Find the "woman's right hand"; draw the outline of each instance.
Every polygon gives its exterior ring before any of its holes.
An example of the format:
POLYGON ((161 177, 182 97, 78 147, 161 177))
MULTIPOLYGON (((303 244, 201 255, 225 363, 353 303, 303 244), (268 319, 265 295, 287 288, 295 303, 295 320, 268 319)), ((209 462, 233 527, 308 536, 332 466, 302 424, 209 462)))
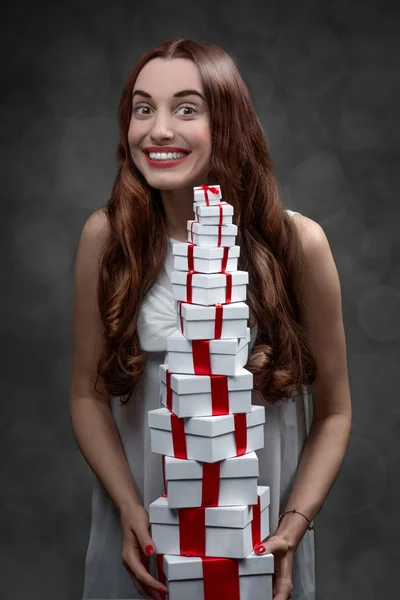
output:
POLYGON ((155 551, 155 545, 150 535, 148 513, 144 507, 140 505, 136 505, 122 511, 120 515, 122 534, 122 563, 130 575, 137 590, 145 599, 156 600, 162 600, 167 592, 167 588, 151 575, 148 570, 149 558, 155 551))

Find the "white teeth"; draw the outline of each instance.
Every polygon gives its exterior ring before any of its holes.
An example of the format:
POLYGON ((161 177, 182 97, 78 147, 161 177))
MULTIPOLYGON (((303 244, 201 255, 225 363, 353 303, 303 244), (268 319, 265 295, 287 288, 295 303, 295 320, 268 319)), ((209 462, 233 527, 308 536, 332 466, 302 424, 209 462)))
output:
POLYGON ((149 155, 150 159, 157 160, 164 160, 179 159, 184 157, 188 154, 184 153, 174 152, 164 153, 160 153, 150 152, 149 155))

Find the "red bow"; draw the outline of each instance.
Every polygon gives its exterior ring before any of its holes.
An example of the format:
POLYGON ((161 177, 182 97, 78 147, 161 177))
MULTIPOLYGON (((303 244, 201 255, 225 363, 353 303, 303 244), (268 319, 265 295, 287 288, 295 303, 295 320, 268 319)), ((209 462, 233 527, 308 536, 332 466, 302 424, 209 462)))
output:
POLYGON ((218 194, 220 190, 219 189, 215 187, 212 187, 202 184, 199 187, 204 191, 205 197, 206 205, 209 206, 208 191, 209 191, 214 194, 218 194))

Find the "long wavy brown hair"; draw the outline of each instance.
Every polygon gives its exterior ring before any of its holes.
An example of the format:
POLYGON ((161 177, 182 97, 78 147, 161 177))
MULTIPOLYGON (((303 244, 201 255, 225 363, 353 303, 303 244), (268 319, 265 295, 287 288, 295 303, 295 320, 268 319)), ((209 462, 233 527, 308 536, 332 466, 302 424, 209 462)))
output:
POLYGON ((146 370, 146 356, 140 344, 137 328, 138 315, 141 302, 159 275, 166 257, 168 239, 164 212, 160 191, 151 187, 136 167, 131 157, 127 138, 131 114, 133 88, 141 69, 154 57, 191 59, 199 69, 209 110, 212 144, 210 163, 211 183, 220 185, 224 200, 234 206, 234 221, 238 228, 236 243, 240 248, 238 268, 249 272, 247 300, 250 310, 249 326, 257 325, 257 336, 246 366, 253 374, 253 390, 259 392, 266 403, 282 402, 302 391, 302 385, 309 386, 316 379, 316 364, 299 321, 300 300, 294 288, 294 276, 301 278, 305 266, 298 233, 290 218, 284 210, 264 132, 256 113, 247 88, 233 59, 218 46, 202 41, 175 39, 158 44, 140 57, 123 90, 119 108, 120 138, 118 148, 118 171, 109 200, 104 208, 109 220, 111 232, 102 256, 98 289, 98 301, 105 334, 106 347, 98 365, 96 385, 100 376, 110 397, 119 397, 123 405, 133 397, 146 370))

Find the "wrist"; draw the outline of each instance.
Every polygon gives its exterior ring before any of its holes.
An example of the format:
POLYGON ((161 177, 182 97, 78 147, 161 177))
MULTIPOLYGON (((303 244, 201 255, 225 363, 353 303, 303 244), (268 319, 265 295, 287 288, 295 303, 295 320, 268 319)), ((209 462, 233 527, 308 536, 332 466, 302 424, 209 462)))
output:
POLYGON ((278 535, 284 538, 287 542, 289 546, 289 549, 294 551, 297 547, 305 533, 309 529, 313 529, 313 526, 306 516, 300 513, 291 511, 284 514, 282 514, 279 520, 277 528, 274 535, 278 535))
POLYGON ((122 517, 126 514, 132 514, 135 510, 142 509, 144 508, 142 503, 141 503, 139 499, 135 498, 131 498, 125 500, 118 504, 117 509, 120 516, 121 517, 122 517))

